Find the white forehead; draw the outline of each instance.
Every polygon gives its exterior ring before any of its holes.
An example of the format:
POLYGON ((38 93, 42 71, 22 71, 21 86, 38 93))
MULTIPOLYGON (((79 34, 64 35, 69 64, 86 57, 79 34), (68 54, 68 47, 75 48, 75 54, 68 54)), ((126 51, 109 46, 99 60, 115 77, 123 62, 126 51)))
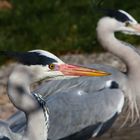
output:
POLYGON ((64 62, 56 56, 53 54, 47 51, 41 50, 33 50, 28 52, 36 52, 40 54, 41 55, 55 59, 59 64, 63 64, 64 62))
POLYGON ((132 16, 125 11, 121 10, 117 10, 120 12, 126 15, 132 22, 136 24, 137 22, 132 16))

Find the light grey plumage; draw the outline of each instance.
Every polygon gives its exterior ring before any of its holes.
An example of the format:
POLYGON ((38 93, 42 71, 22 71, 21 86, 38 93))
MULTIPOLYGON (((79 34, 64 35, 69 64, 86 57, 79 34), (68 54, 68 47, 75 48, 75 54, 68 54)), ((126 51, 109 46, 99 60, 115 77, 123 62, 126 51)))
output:
MULTIPOLYGON (((114 32, 121 31, 127 33, 135 34, 140 35, 140 26, 134 18, 124 11, 120 10, 119 11, 107 10, 103 10, 106 12, 107 16, 100 19, 97 26, 97 32, 98 38, 104 48, 111 52, 115 55, 121 58, 125 63, 127 67, 127 72, 123 73, 116 69, 108 66, 102 65, 92 65, 88 66, 104 70, 113 74, 110 76, 99 78, 83 77, 72 79, 60 81, 60 80, 48 82, 43 85, 35 92, 42 95, 45 100, 48 107, 50 111, 50 126, 48 136, 49 140, 86 140, 93 136, 93 137, 101 135, 112 124, 116 117, 116 114, 120 114, 123 104, 124 97, 123 92, 129 101, 129 106, 131 110, 132 116, 135 112, 138 118, 139 116, 139 111, 136 104, 139 99, 139 91, 140 93, 139 82, 140 78, 138 74, 139 70, 140 58, 139 54, 131 47, 115 38, 114 32), (113 89, 109 88, 104 88, 108 80, 115 81, 119 83, 120 88, 113 89)), ((14 131, 22 130, 23 125, 22 125, 25 120, 23 116, 20 117, 19 114, 9 119, 9 123, 14 131), (23 120, 16 126, 12 124, 14 123, 13 119, 19 119, 23 120), (19 130, 19 125, 21 127, 19 130)))

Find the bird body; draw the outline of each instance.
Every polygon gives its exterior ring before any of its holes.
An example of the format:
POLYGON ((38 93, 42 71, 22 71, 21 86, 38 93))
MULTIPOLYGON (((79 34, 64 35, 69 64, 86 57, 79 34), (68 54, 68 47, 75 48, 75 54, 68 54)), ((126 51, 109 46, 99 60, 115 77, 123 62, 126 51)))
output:
MULTIPOLYGON (((85 90, 85 86, 87 86, 86 80, 87 81, 93 83, 92 79, 89 78, 85 79, 84 78, 85 82, 82 83, 76 82, 80 85, 75 88, 75 84, 66 90, 62 90, 55 93, 49 97, 43 96, 43 97, 46 101, 47 107, 48 105, 50 120, 49 136, 48 138, 53 140, 62 139, 69 139, 70 136, 72 140, 73 139, 84 139, 82 140, 89 139, 93 134, 93 136, 100 135, 100 131, 104 131, 106 130, 102 130, 102 125, 107 121, 108 121, 115 116, 115 115, 120 113, 123 105, 124 99, 123 93, 119 90, 117 88, 115 89, 111 89, 103 87, 99 90, 94 92, 93 93, 92 86, 90 86, 90 89, 85 90), (91 132, 90 131, 89 133, 87 129, 87 134, 83 133, 82 133, 78 137, 78 133, 85 130, 86 129, 90 127, 92 127, 91 132), (116 101, 111 100, 115 97, 116 101), (100 107, 99 105, 98 103, 100 103, 100 107), (116 108, 116 110, 113 109, 116 108)), ((83 81, 83 79, 77 79, 82 81, 83 81)), ((68 81, 63 81, 66 82, 68 81)), ((72 80, 71 83, 73 82, 72 80)), ((96 86, 96 81, 95 84, 96 86)))

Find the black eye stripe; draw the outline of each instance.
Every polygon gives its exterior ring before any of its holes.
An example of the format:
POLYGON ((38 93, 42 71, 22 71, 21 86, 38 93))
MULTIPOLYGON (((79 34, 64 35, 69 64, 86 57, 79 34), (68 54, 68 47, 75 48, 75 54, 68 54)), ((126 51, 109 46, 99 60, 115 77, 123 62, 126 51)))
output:
POLYGON ((51 58, 48 56, 46 56, 37 52, 14 52, 0 51, 0 54, 3 55, 7 56, 7 57, 15 59, 21 63, 25 65, 41 65, 45 66, 50 64, 58 62, 56 59, 51 58))
POLYGON ((116 10, 104 9, 101 10, 108 16, 116 19, 119 21, 124 22, 128 21, 132 21, 129 17, 120 11, 116 10))
POLYGON ((55 59, 42 55, 36 52, 27 52, 25 55, 24 53, 22 58, 23 58, 25 59, 20 59, 20 62, 26 65, 45 65, 43 66, 51 64, 58 61, 55 60, 55 59))

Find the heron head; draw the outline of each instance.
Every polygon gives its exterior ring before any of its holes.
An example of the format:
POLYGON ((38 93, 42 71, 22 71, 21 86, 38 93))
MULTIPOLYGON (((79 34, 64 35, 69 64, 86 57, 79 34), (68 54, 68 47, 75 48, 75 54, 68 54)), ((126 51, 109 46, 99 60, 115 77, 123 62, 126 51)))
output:
MULTIPOLYGON (((32 56, 34 53, 38 59, 40 58, 41 60, 38 60, 36 64, 35 61, 33 66, 33 63, 29 66, 36 71, 39 71, 40 75, 42 74, 43 76, 41 77, 44 77, 46 75, 45 79, 46 78, 50 77, 48 78, 63 76, 63 77, 68 76, 72 77, 79 76, 105 76, 110 75, 110 74, 101 70, 98 70, 93 68, 89 68, 78 65, 67 64, 65 63, 57 57, 51 53, 43 50, 32 50, 34 51, 29 51, 28 54, 31 54, 32 52, 32 56)), ((24 63, 26 66, 27 64, 26 62, 26 64, 24 63)))
POLYGON ((138 24, 138 23, 131 15, 126 12, 122 10, 117 10, 103 9, 105 10, 101 10, 107 15, 101 19, 100 20, 98 23, 98 25, 102 25, 100 27, 102 26, 102 30, 107 30, 111 32, 122 32, 126 34, 136 35, 140 35, 140 24, 138 24))
MULTIPOLYGON (((109 75, 109 73, 99 70, 93 68, 89 68, 76 65, 67 64, 65 63, 57 57, 51 53, 43 50, 32 50, 34 51, 24 52, 3 52, 5 55, 13 57, 27 68, 35 75, 37 81, 48 77, 49 78, 55 77, 58 76, 104 76, 109 75)), ((3 53, 1 52, 0 52, 1 55, 3 53)))

